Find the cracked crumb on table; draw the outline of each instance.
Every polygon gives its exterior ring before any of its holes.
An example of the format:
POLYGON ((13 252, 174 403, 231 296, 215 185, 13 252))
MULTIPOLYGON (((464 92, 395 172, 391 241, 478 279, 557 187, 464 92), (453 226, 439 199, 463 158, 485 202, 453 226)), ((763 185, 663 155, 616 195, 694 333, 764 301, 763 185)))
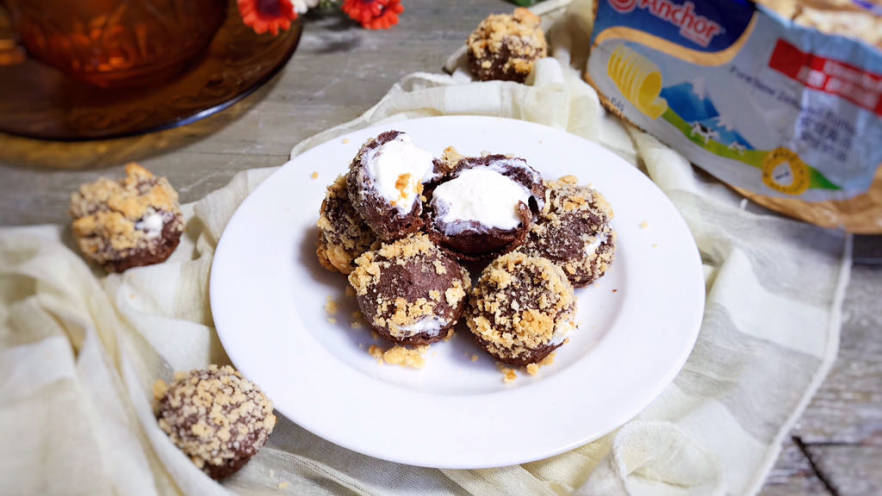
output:
POLYGON ((639 226, 641 229, 645 229, 649 227, 649 223, 645 220, 643 220, 639 225, 639 226))
POLYGON ((310 177, 315 180, 316 179, 318 179, 319 175, 317 171, 313 171, 310 177))
POLYGON ((330 296, 328 296, 324 307, 325 311, 328 315, 334 315, 338 312, 339 308, 338 304, 334 298, 330 296))
POLYGON ((368 350, 369 354, 375 358, 379 364, 383 364, 394 365, 411 368, 420 369, 425 366, 425 354, 429 347, 427 346, 422 346, 412 349, 400 346, 394 346, 385 351, 380 347, 375 345, 371 345, 368 350))

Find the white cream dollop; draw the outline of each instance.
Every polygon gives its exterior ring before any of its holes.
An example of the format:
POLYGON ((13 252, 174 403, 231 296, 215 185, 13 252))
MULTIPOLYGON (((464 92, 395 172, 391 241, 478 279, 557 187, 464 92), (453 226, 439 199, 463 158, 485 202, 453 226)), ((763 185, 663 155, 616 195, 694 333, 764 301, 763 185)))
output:
POLYGON ((440 214, 436 219, 447 226, 445 234, 455 234, 465 228, 460 223, 473 221, 487 227, 508 230, 518 227, 521 223, 517 208, 519 201, 528 204, 530 191, 521 184, 488 167, 475 167, 461 172, 457 177, 441 184, 434 190, 432 201, 436 214, 440 214), (456 228, 458 221, 461 227, 456 228))
POLYGON ((135 223, 135 229, 146 233, 145 235, 147 239, 154 239, 160 237, 164 223, 162 215, 156 212, 151 212, 143 217, 142 219, 135 223))
POLYGON ((402 133, 392 140, 371 151, 366 163, 368 175, 373 179, 375 187, 382 197, 403 214, 409 213, 420 196, 420 185, 431 178, 434 168, 433 157, 431 153, 415 145, 410 136, 402 133))

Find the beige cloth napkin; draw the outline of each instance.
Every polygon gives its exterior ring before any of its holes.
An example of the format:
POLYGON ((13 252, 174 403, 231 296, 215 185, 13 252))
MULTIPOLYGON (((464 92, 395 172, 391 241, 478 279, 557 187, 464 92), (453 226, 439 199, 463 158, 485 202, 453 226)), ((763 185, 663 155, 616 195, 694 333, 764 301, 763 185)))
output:
POLYGON ((689 224, 705 262, 708 304, 696 348, 674 383, 639 416, 598 441, 550 459, 500 469, 457 471, 416 468, 374 459, 334 446, 282 418, 267 445, 242 471, 220 486, 206 477, 158 429, 150 407, 153 380, 183 370, 227 361, 212 327, 207 284, 213 251, 226 223, 241 201, 272 169, 242 172, 227 186, 184 208, 187 227, 182 243, 167 263, 107 276, 92 270, 73 249, 66 225, 0 229, 0 494, 264 494, 612 494, 660 495, 751 494, 757 492, 780 449, 780 443, 829 369, 837 348, 841 302, 849 272, 850 240, 844 235, 783 219, 747 212, 730 191, 694 172, 686 160, 651 137, 606 116, 595 94, 574 69, 585 61, 571 40, 584 36, 585 18, 559 10, 548 15, 555 57, 539 63, 531 85, 497 82, 473 83, 464 75, 413 74, 403 79, 374 107, 357 119, 295 146, 292 156, 344 132, 371 124, 432 115, 475 114, 517 118, 546 124, 603 143, 645 171, 671 197, 689 224))

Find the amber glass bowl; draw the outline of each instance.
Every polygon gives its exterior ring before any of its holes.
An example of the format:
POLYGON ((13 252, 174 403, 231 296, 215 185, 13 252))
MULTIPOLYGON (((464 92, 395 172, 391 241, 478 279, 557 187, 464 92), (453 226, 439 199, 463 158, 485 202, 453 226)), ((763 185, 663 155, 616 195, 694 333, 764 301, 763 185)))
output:
POLYGON ((302 27, 299 19, 276 36, 266 33, 259 35, 243 23, 234 0, 0 0, 5 6, 16 8, 16 33, 6 30, 5 16, 0 10, 0 132, 35 138, 71 141, 104 139, 136 135, 188 124, 228 107, 266 82, 284 66, 296 48, 302 27), (76 36, 49 37, 45 30, 25 21, 37 4, 51 4, 62 10, 80 4, 125 5, 109 17, 83 15, 82 20, 66 24, 76 36), (42 33, 34 36, 38 41, 25 43, 23 38, 29 30, 42 33), (132 20, 126 27, 110 28, 124 19, 132 20), (217 14, 223 15, 218 29, 217 14))
POLYGON ((30 55, 61 70, 74 78, 103 87, 140 86, 154 84, 178 74, 206 49, 225 18, 226 0, 3 0, 11 15, 14 29, 30 55))

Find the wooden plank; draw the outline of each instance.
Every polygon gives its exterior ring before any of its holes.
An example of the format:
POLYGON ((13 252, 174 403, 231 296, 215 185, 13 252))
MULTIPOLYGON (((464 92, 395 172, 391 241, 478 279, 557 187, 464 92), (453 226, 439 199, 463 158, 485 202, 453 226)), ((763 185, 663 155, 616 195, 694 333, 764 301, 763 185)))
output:
POLYGON ((882 312, 882 267, 854 265, 843 308, 843 319, 839 355, 829 376, 811 402, 794 432, 808 444, 833 442, 838 443, 882 445, 882 312))
POLYGON ((882 494, 882 446, 876 445, 810 445, 808 449, 814 458, 819 469, 834 488, 837 495, 848 496, 878 495, 882 494))
POLYGON ((787 439, 783 445, 781 454, 774 467, 770 473, 763 488, 760 493, 763 496, 791 496, 813 494, 811 495, 823 494, 827 492, 824 486, 815 473, 807 458, 791 439, 787 439))

